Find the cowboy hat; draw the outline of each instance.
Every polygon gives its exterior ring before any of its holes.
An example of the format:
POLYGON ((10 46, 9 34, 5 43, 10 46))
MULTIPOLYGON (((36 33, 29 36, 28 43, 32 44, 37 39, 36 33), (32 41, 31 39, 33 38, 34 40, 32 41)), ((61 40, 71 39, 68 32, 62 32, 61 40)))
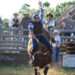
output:
POLYGON ((49 16, 53 17, 53 16, 50 12, 48 15, 47 13, 47 18, 49 16))
POLYGON ((25 11, 24 14, 29 14, 29 12, 25 11))
POLYGON ((16 12, 14 12, 13 15, 18 15, 18 13, 16 12))
POLYGON ((54 33, 61 33, 57 30, 54 30, 54 33))

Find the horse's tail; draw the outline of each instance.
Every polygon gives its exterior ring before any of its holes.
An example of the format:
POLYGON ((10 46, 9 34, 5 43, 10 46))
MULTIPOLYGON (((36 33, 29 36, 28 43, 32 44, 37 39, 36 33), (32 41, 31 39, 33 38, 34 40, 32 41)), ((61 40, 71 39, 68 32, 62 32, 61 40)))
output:
POLYGON ((53 37, 52 38, 49 32, 50 31, 47 31, 44 29, 43 28, 43 32, 48 41, 52 41, 50 42, 55 43, 55 41, 53 37))
POLYGON ((30 34, 29 36, 29 40, 27 50, 29 55, 30 55, 30 51, 32 47, 31 38, 30 34))

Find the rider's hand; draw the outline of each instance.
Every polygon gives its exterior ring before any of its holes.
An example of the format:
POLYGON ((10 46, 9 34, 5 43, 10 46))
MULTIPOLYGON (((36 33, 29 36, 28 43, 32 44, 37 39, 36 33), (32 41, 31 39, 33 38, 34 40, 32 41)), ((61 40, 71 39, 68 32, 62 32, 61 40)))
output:
POLYGON ((32 38, 36 39, 35 38, 35 35, 33 34, 32 33, 32 38))
POLYGON ((42 2, 40 0, 38 3, 40 7, 42 6, 42 2))
POLYGON ((33 56, 33 54, 30 50, 30 55, 33 56))
POLYGON ((39 40, 37 39, 35 35, 31 36, 39 43, 39 40))
POLYGON ((39 40, 37 39, 36 40, 39 44, 39 40))
POLYGON ((31 34, 32 38, 34 38, 39 44, 39 41, 36 37, 32 31, 31 34))

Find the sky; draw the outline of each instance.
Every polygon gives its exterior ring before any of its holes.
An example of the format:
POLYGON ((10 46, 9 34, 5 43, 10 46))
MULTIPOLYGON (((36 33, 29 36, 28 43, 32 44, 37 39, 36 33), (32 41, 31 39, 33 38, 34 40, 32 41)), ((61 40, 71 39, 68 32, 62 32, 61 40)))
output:
MULTIPOLYGON (((26 3, 30 5, 32 9, 33 8, 37 9, 38 7, 38 1, 40 0, 0 0, 0 15, 2 18, 2 19, 6 18, 10 19, 11 18, 13 13, 16 12, 18 12, 22 6, 22 5, 26 3)), ((41 0, 39 1, 46 2, 46 1, 49 2, 51 7, 53 8, 58 4, 69 1, 73 1, 71 0, 41 0)))

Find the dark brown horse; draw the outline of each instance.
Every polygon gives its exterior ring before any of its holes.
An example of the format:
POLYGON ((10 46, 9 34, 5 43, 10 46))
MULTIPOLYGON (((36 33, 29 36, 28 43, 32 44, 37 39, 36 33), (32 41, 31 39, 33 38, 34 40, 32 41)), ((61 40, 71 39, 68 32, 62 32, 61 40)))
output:
MULTIPOLYGON (((31 38, 29 41, 28 48, 28 52, 30 56, 32 56, 33 61, 32 59, 31 64, 34 69, 35 74, 36 75, 40 75, 38 71, 39 71, 39 68, 45 68, 44 71, 44 75, 47 75, 47 72, 49 68, 50 64, 51 62, 52 64, 52 57, 47 47, 43 44, 37 41, 38 45, 36 52, 32 55, 34 56, 31 55, 30 51, 32 47, 31 38), (36 68, 34 68, 34 67, 35 67, 36 68)), ((49 32, 48 32, 45 30, 43 30, 43 34, 44 34, 48 41, 53 40, 54 41, 52 37, 51 39, 49 32)), ((30 37, 30 36, 29 35, 29 37, 30 37)))

